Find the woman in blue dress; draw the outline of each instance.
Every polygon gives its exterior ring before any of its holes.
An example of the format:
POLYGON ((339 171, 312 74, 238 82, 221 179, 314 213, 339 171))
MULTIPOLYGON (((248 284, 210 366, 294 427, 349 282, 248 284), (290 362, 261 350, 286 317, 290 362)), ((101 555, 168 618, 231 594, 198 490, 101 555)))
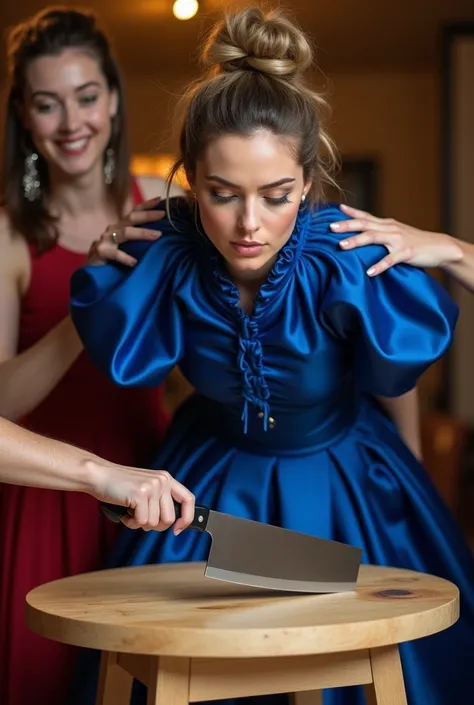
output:
MULTIPOLYGON (((133 242, 120 247, 134 267, 116 263, 79 269, 72 281, 72 317, 93 362, 119 385, 159 385, 176 363, 197 391, 179 410, 154 467, 167 470, 192 491, 199 503, 228 513, 363 547, 363 561, 409 568, 445 576, 458 584, 464 598, 461 621, 445 633, 401 647, 409 705, 466 705, 474 686, 474 563, 456 525, 421 467, 376 397, 397 397, 416 387, 418 377, 450 347, 458 310, 443 289, 424 272, 402 264, 378 278, 367 278, 366 270, 382 253, 376 246, 343 252, 329 225, 344 218, 339 208, 321 205, 321 185, 327 176, 319 150, 330 145, 319 121, 322 98, 303 83, 303 72, 311 63, 311 50, 303 34, 283 16, 249 9, 232 15, 216 27, 203 51, 210 72, 188 92, 181 139, 181 161, 193 190, 194 203, 179 198, 167 202, 167 217, 155 225, 163 234, 155 241, 133 242)), ((204 560, 208 550, 207 537, 194 531, 151 533, 124 531, 109 566, 204 560)), ((352 705, 363 702, 362 692, 353 688, 326 691, 324 705, 352 705)), ((257 699, 257 703, 287 702, 284 696, 257 699)), ((81 683, 92 683, 92 669, 81 675, 81 683)), ((143 692, 136 687, 133 702, 142 703, 143 692)), ((82 705, 94 702, 85 695, 78 699, 82 705)))

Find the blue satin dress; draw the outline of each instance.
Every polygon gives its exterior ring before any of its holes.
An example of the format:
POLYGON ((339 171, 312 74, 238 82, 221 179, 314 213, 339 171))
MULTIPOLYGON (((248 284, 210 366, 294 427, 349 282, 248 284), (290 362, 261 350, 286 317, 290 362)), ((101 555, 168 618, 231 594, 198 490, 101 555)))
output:
MULTIPOLYGON (((409 705, 468 705, 474 689, 474 561, 456 525, 421 466, 402 441, 394 425, 376 400, 376 395, 398 396, 413 388, 422 372, 449 349, 457 316, 456 307, 440 285, 425 272, 402 264, 371 280, 365 270, 384 253, 376 245, 344 253, 338 246, 338 237, 330 232, 329 224, 345 217, 333 206, 300 211, 293 234, 281 252, 249 315, 239 309, 239 294, 209 241, 198 231, 185 200, 172 201, 172 220, 155 224, 164 234, 156 243, 129 243, 123 248, 140 260, 133 270, 116 264, 84 267, 72 279, 72 317, 93 362, 119 385, 159 385, 176 363, 198 392, 177 412, 167 440, 152 467, 166 469, 194 493, 199 503, 228 513, 363 547, 365 562, 409 568, 446 577, 458 585, 462 594, 462 618, 445 633, 401 646, 409 705)), ((207 559, 208 537, 190 530, 180 534, 124 530, 108 567, 207 559)), ((92 705, 97 658, 94 665, 83 666, 74 700, 81 705, 92 705)), ((364 701, 359 688, 326 691, 324 705, 358 705, 364 701)), ((254 701, 274 705, 288 701, 284 695, 254 701)), ((134 690, 134 703, 144 703, 141 686, 134 690)))

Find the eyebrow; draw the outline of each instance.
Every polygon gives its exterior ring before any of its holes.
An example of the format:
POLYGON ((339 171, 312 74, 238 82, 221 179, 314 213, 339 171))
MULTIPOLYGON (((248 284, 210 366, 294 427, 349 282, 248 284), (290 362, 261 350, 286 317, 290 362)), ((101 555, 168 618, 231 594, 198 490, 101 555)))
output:
MULTIPOLYGON (((79 92, 91 87, 101 87, 100 83, 96 81, 90 81, 84 84, 83 84, 75 89, 75 92, 79 92)), ((51 91, 47 91, 39 90, 40 91, 35 91, 32 95, 33 98, 43 96, 53 97, 57 97, 57 93, 51 91)))
MULTIPOLYGON (((260 186, 258 190, 264 190, 281 186, 287 184, 292 183, 296 181, 296 179, 291 177, 285 177, 274 182, 260 186)), ((216 175, 206 175, 206 180, 217 182, 225 186, 232 188, 240 189, 242 186, 237 185, 222 178, 216 175)))

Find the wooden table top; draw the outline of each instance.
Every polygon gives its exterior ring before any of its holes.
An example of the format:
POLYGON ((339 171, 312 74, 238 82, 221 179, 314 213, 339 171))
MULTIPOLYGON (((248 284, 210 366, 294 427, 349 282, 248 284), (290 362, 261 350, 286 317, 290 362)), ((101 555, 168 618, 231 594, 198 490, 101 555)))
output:
POLYGON ((451 626, 459 616, 459 593, 455 585, 443 579, 406 570, 361 565, 357 589, 347 593, 315 595, 273 592, 238 586, 206 578, 203 563, 185 563, 123 568, 84 574, 52 582, 32 590, 27 597, 27 617, 30 628, 40 635, 62 642, 114 652, 173 656, 221 658, 281 656, 341 652, 394 644, 435 633, 451 626))

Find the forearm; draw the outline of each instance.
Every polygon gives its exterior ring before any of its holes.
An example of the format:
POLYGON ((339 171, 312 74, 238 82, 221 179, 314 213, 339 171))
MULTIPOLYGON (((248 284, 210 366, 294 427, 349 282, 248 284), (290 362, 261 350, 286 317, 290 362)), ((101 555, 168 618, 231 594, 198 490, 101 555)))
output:
POLYGON ((407 446, 415 456, 420 460, 422 459, 422 449, 419 410, 418 390, 415 388, 405 394, 394 398, 382 397, 378 397, 380 402, 389 414, 395 423, 402 438, 407 446))
POLYGON ((32 347, 13 358, 0 363, 0 415, 11 420, 17 420, 37 407, 52 391, 79 355, 82 349, 82 344, 71 320, 68 316, 32 347))
POLYGON ((462 241, 456 239, 455 241, 462 253, 461 259, 443 264, 442 269, 462 285, 471 291, 474 291, 474 246, 473 244, 462 241))
POLYGON ((69 445, 33 433, 5 419, 0 418, 0 483, 15 484, 48 489, 86 492, 92 494, 96 483, 96 475, 101 466, 107 466, 106 462, 87 452, 69 445))

